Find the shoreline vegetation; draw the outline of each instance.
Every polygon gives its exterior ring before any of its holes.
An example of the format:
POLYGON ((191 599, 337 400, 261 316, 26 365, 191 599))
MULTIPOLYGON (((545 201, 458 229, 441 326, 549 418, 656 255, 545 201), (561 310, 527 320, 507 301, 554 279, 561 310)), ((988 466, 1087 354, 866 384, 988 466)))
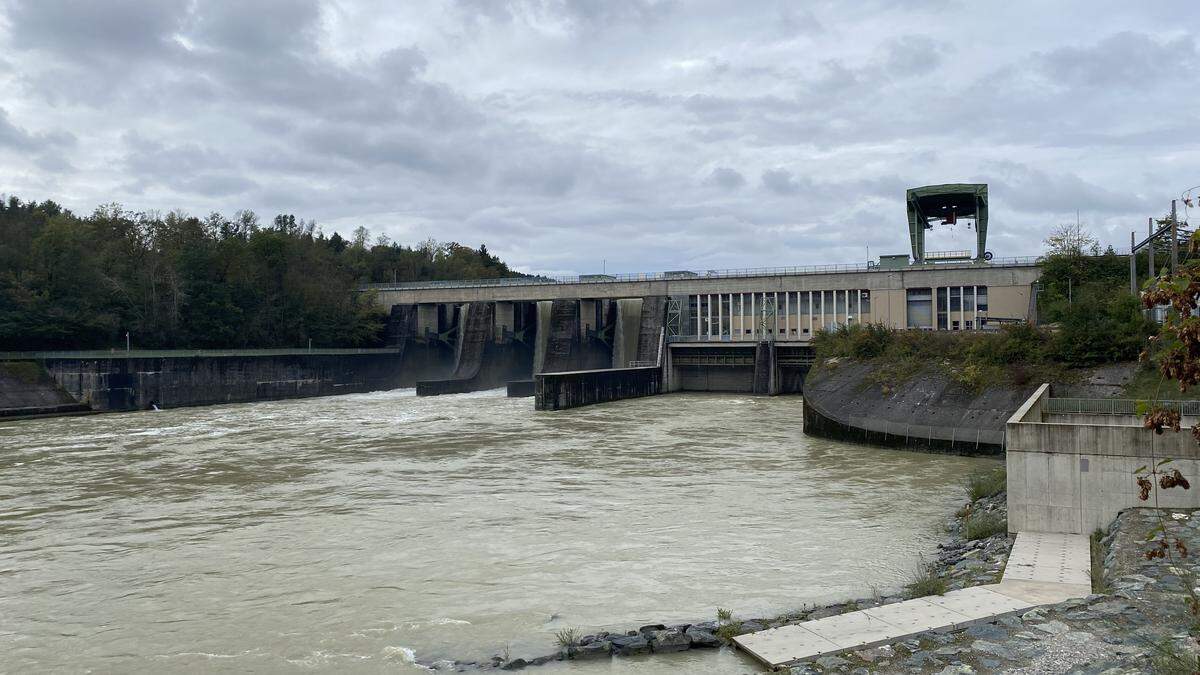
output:
POLYGON ((252 211, 239 211, 230 218, 215 212, 199 218, 182 212, 130 212, 117 204, 101 205, 89 216, 79 216, 53 201, 24 202, 12 195, 0 204, 0 352, 124 348, 127 334, 134 348, 165 349, 307 347, 369 347, 383 345, 386 313, 374 303, 373 294, 355 292, 362 283, 522 276, 481 246, 475 249, 452 242, 426 241, 414 247, 400 245, 358 226, 348 239, 286 213, 264 223, 252 211))

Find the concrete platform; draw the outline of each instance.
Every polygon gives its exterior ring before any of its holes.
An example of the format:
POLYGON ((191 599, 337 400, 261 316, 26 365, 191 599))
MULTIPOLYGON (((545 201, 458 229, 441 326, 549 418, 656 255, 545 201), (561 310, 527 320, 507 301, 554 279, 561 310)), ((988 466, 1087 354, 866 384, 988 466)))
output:
POLYGON ((928 630, 961 627, 1042 605, 1090 594, 1090 552, 1088 539, 1080 535, 1019 533, 1001 583, 952 591, 942 596, 931 596, 747 634, 734 638, 736 645, 773 669, 820 657, 897 641, 928 630))

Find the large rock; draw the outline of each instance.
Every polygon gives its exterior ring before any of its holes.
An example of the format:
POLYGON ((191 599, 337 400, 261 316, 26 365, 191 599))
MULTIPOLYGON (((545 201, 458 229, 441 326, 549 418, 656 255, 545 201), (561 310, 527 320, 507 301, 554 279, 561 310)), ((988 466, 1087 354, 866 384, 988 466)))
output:
POLYGON ((650 640, 651 649, 657 653, 666 653, 682 651, 686 650, 690 648, 690 640, 686 634, 676 629, 661 630, 653 631, 650 636, 650 640))
POLYGON ((612 649, 613 653, 625 656, 649 652, 650 648, 649 641, 639 635, 634 636, 616 636, 611 639, 612 649))
POLYGON ((654 632, 665 630, 667 627, 663 624, 650 624, 639 627, 638 632, 640 635, 649 639, 654 632))
POLYGON ((575 659, 587 659, 599 657, 606 657, 610 655, 612 650, 612 644, 607 640, 597 640, 575 648, 573 655, 575 659))
POLYGON ((685 634, 693 648, 718 648, 722 642, 709 630, 693 625, 686 630, 685 634))

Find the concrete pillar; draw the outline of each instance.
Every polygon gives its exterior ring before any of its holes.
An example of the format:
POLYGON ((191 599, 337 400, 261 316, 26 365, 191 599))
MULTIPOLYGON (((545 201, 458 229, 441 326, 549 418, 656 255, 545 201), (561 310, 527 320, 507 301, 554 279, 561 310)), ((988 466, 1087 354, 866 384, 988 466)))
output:
POLYGON ((438 331, 438 304, 419 304, 417 307, 417 314, 416 333, 417 337, 422 339, 426 338, 428 333, 432 333, 436 334, 438 331))
POLYGON ((579 312, 579 334, 581 338, 587 336, 589 332, 594 333, 600 329, 597 323, 597 308, 600 301, 593 299, 580 299, 579 312))
POLYGON ((712 294, 705 295, 706 309, 706 335, 708 340, 711 340, 713 335, 712 326, 712 294))
POLYGON ((511 302, 495 302, 494 315, 493 338, 495 342, 500 343, 505 342, 505 336, 515 333, 515 303, 511 302))
POLYGON ((718 339, 723 339, 724 333, 724 327, 723 306, 724 294, 717 294, 717 331, 718 339))
POLYGON ((959 324, 960 330, 966 330, 965 319, 965 311, 964 307, 965 303, 965 287, 960 287, 960 301, 959 306, 960 320, 959 324))
POLYGON ((785 337, 790 336, 791 327, 790 324, 790 298, 792 294, 790 291, 785 293, 785 305, 784 318, 785 316, 784 331, 785 337))
POLYGON ((696 300, 696 333, 698 340, 701 334, 701 313, 702 309, 701 304, 701 295, 698 294, 695 296, 696 300))
POLYGON ((972 325, 972 329, 979 329, 979 324, 978 291, 978 286, 973 286, 973 306, 972 325))
POLYGON ((774 310, 774 333, 777 340, 779 333, 779 323, 780 307, 778 301, 778 292, 774 292, 773 296, 774 310))
POLYGON ((813 291, 807 291, 808 299, 808 324, 810 340, 814 332, 814 314, 815 308, 813 302, 813 291))
POLYGON ((751 332, 750 335, 752 340, 757 338, 758 330, 758 324, 756 308, 756 294, 751 293, 751 323, 750 328, 751 332))

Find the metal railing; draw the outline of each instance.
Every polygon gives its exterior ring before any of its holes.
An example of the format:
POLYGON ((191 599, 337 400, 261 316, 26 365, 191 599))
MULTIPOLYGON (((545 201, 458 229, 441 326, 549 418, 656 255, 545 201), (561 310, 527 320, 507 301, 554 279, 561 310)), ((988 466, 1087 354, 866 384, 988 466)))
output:
MULTIPOLYGON (((836 273, 850 273, 883 270, 874 262, 863 263, 778 267, 744 268, 681 272, 681 271, 551 277, 545 276, 467 280, 449 280, 391 283, 374 283, 362 285, 360 291, 418 290, 425 289, 526 286, 562 285, 567 284, 607 284, 633 282, 668 281, 691 281, 709 279, 738 278, 774 276, 793 276, 836 273)), ((938 264, 936 268, 945 269, 964 267, 1035 266, 1042 258, 1038 256, 998 258, 986 263, 965 262, 938 264)), ((897 269, 887 269, 893 273, 897 269)))
POLYGON ((689 355, 687 356, 678 356, 673 358, 674 365, 679 366, 755 366, 755 356, 733 355, 689 355))
POLYGON ((271 356, 313 355, 395 354, 401 352, 400 348, 300 348, 244 349, 151 350, 127 350, 121 349, 99 350, 51 351, 18 351, 0 352, 0 360, 82 359, 109 358, 171 358, 216 357, 271 356))
MULTIPOLYGON (((1077 398, 1048 398, 1045 402, 1044 413, 1071 414, 1132 415, 1137 415, 1139 401, 1134 399, 1099 399, 1077 398)), ((1180 411, 1181 415, 1192 416, 1200 415, 1200 401, 1158 401, 1156 405, 1167 408, 1180 411)))

